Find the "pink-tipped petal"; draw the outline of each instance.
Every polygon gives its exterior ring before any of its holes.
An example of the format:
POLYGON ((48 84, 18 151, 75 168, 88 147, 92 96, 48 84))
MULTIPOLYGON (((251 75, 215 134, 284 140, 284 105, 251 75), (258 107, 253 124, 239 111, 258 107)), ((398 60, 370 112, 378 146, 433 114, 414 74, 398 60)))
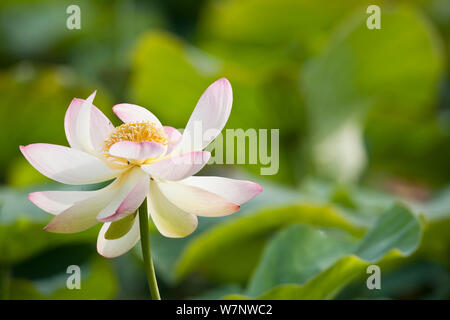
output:
POLYGON ((55 216, 43 230, 56 233, 74 233, 86 230, 98 223, 96 217, 99 212, 108 205, 108 204, 115 196, 120 186, 119 179, 116 179, 115 181, 103 189, 92 191, 92 196, 88 198, 75 203, 67 209, 55 216))
MULTIPOLYGON (((96 152, 100 152, 104 141, 107 137, 114 129, 114 127, 106 116, 96 107, 91 103, 90 107, 91 111, 89 119, 89 129, 85 128, 90 135, 91 146, 96 152)), ((66 112, 64 123, 66 136, 70 146, 74 148, 89 152, 92 150, 84 150, 84 145, 79 139, 80 135, 78 132, 78 120, 82 106, 87 102, 86 100, 75 98, 70 104, 66 112)))
POLYGON ((162 127, 162 125, 158 118, 154 115, 148 110, 140 106, 132 104, 123 103, 123 104, 114 105, 113 109, 114 113, 125 123, 147 121, 156 124, 157 126, 162 127))
POLYGON ((106 239, 105 236, 106 233, 111 224, 110 222, 104 224, 101 229, 97 239, 97 250, 99 254, 107 258, 112 258, 117 257, 127 252, 133 248, 140 239, 139 226, 139 219, 135 218, 133 225, 129 231, 123 236, 119 238, 111 240, 106 239))
POLYGON ((99 222, 98 217, 104 217, 108 220, 113 221, 135 212, 146 196, 148 191, 148 176, 141 171, 138 167, 137 167, 125 173, 108 186, 102 189, 90 192, 92 196, 76 202, 71 206, 57 215, 44 229, 48 231, 58 233, 73 233, 83 231, 93 226, 99 222))
POLYGON ((166 237, 175 238, 185 237, 192 233, 197 228, 198 222, 197 218, 195 215, 182 210, 169 201, 162 193, 155 182, 151 181, 150 186, 150 191, 148 197, 148 209, 152 218, 152 220, 160 233, 166 237))
POLYGON ((120 186, 118 191, 105 208, 100 211, 97 216, 97 219, 102 222, 108 222, 115 221, 135 212, 144 200, 147 195, 149 187, 149 182, 150 180, 147 174, 142 171, 139 167, 135 167, 121 177, 119 182, 120 186))
POLYGON ((57 145, 40 143, 20 147, 21 151, 27 160, 40 172, 44 175, 56 181, 67 184, 78 185, 97 183, 109 180, 119 175, 123 171, 110 168, 105 162, 94 156, 80 150, 57 145))
POLYGON ((197 151, 173 157, 150 164, 141 166, 142 169, 152 176, 166 180, 175 181, 184 179, 197 173, 205 166, 211 156, 210 152, 204 151, 197 151))
POLYGON ((69 208, 77 202, 82 201, 88 198, 93 196, 95 191, 44 191, 42 192, 33 192, 28 195, 29 200, 35 204, 36 206, 49 213, 57 215, 58 214, 69 208))
POLYGON ((124 141, 113 144, 109 150, 109 153, 114 156, 128 159, 132 159, 136 160, 154 158, 159 156, 164 153, 167 147, 159 143, 155 142, 147 141, 140 142, 124 141))
POLYGON ((210 176, 197 176, 193 177, 190 177, 180 182, 182 183, 200 188, 216 194, 234 203, 242 204, 250 200, 261 192, 262 188, 259 184, 249 181, 210 176))
POLYGON ((189 120, 183 133, 183 138, 180 153, 203 150, 222 130, 228 120, 231 110, 233 97, 231 85, 226 78, 221 78, 209 86, 200 98, 189 120))
POLYGON ((169 154, 178 146, 182 139, 182 134, 176 129, 172 127, 168 126, 164 126, 163 128, 166 135, 167 135, 169 142, 167 149, 166 154, 169 154))
POLYGON ((240 209, 240 205, 233 203, 222 197, 214 193, 209 192, 203 189, 185 184, 179 183, 169 183, 157 182, 158 187, 163 195, 171 202, 179 208, 185 211, 199 216, 216 217, 232 214, 240 209))

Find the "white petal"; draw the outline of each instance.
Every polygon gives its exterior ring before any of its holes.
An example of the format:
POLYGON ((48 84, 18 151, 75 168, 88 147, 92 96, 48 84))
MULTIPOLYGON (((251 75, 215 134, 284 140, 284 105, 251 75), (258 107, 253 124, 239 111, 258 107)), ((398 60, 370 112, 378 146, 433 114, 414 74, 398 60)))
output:
POLYGON ((221 196, 226 199, 234 203, 242 204, 250 200, 262 191, 261 186, 256 183, 249 181, 210 176, 196 176, 194 177, 190 177, 181 181, 181 183, 201 188, 221 196))
POLYGON ((154 115, 148 110, 144 108, 137 105, 124 103, 113 106, 113 110, 118 117, 125 123, 136 122, 148 121, 155 124, 160 127, 162 127, 162 125, 158 118, 154 115))
POLYGON ((147 174, 142 171, 139 167, 135 167, 120 177, 118 182, 120 186, 118 191, 105 208, 102 209, 98 214, 97 218, 99 221, 106 222, 115 221, 135 212, 146 197, 149 189, 149 183, 150 179, 147 174))
POLYGON ((154 158, 159 156, 164 153, 167 147, 161 144, 156 142, 146 141, 141 142, 125 141, 114 143, 109 150, 109 152, 111 155, 128 159, 132 159, 136 160, 154 158))
POLYGON ((231 214, 239 210, 240 209, 240 205, 233 203, 222 197, 214 193, 209 192, 203 189, 178 182, 167 183, 159 182, 157 184, 160 190, 165 197, 176 206, 184 211, 197 215, 202 216, 216 217, 231 214))
POLYGON ((150 182, 150 191, 147 198, 148 204, 148 209, 155 225, 162 235, 173 238, 184 237, 192 233, 196 229, 198 222, 197 217, 193 214, 187 212, 180 209, 168 200, 162 193, 155 182, 150 182))
MULTIPOLYGON (((114 127, 109 120, 98 108, 91 104, 90 125, 89 133, 92 146, 96 152, 100 152, 103 146, 104 141, 114 129, 114 127)), ((70 146, 74 148, 89 152, 89 150, 84 150, 82 144, 79 140, 79 138, 77 126, 81 108, 86 101, 86 100, 76 98, 73 99, 66 112, 64 124, 66 136, 70 146)))
POLYGON ((93 196, 95 191, 44 191, 42 192, 34 192, 29 194, 28 197, 30 201, 43 210, 49 213, 56 215, 69 208, 77 202, 81 201, 93 196))
POLYGON ((180 153, 203 150, 222 130, 228 119, 231 111, 232 103, 232 89, 228 79, 221 78, 208 87, 199 100, 189 120, 183 133, 183 138, 180 153))
POLYGON ((77 123, 78 115, 81 107, 85 100, 76 98, 74 98, 70 104, 66 112, 64 122, 66 137, 70 146, 74 148, 82 150, 81 145, 78 140, 76 127, 77 123))
POLYGON ((121 255, 127 252, 134 247, 140 238, 139 221, 138 216, 134 220, 133 226, 131 228, 125 235, 117 239, 109 240, 105 239, 105 235, 108 229, 112 222, 105 223, 102 227, 98 236, 97 243, 97 249, 98 253, 105 257, 109 258, 113 258, 121 255))
POLYGON ((210 152, 204 151, 197 151, 169 158, 147 165, 140 166, 142 169, 152 176, 166 180, 174 181, 184 179, 199 172, 206 164, 211 156, 210 152))
POLYGON ((103 150, 105 141, 114 130, 114 127, 108 118, 99 110, 93 106, 91 114, 90 129, 90 134, 92 145, 94 149, 95 153, 100 154, 103 150), (94 111, 98 110, 98 112, 94 111))
POLYGON ((96 91, 88 97, 83 103, 80 108, 77 119, 76 124, 76 135, 79 143, 80 143, 82 150, 83 150, 89 153, 95 153, 95 151, 91 137, 91 125, 92 103, 96 95, 96 91))
POLYGON ((119 175, 123 170, 115 170, 109 167, 105 162, 94 156, 80 150, 52 144, 37 143, 26 146, 21 146, 20 150, 29 162, 40 172, 44 175, 56 181, 67 184, 79 185, 96 183, 109 180, 119 175))

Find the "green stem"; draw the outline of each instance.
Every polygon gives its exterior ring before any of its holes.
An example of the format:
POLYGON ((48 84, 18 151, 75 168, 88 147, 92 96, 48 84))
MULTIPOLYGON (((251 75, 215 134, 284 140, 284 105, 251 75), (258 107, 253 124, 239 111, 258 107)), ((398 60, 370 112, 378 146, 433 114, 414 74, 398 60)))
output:
POLYGON ((154 267, 151 255, 150 245, 149 230, 148 221, 147 200, 144 201, 139 208, 139 220, 142 251, 145 271, 152 299, 155 300, 161 300, 158 288, 154 267))

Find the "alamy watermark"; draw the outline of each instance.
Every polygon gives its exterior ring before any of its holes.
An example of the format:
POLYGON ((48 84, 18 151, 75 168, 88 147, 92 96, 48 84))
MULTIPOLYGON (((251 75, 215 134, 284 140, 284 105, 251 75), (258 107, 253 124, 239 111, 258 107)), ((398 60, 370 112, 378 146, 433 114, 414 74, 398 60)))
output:
POLYGON ((381 289, 381 270, 379 266, 377 265, 369 265, 366 270, 366 274, 372 274, 367 278, 366 285, 369 290, 380 289, 381 289))
POLYGON ((67 267, 66 273, 71 275, 67 278, 66 283, 66 287, 70 290, 77 289, 81 289, 81 268, 77 265, 71 265, 67 267))
POLYGON ((371 15, 367 18, 366 23, 367 28, 371 30, 376 29, 381 29, 381 10, 379 6, 377 5, 371 5, 367 7, 366 12, 366 13, 371 15))
POLYGON ((197 121, 184 132, 183 137, 181 149, 181 154, 186 155, 179 157, 173 157, 172 161, 177 164, 181 164, 200 165, 207 161, 208 164, 241 164, 260 165, 260 175, 274 175, 278 173, 279 167, 279 129, 258 129, 250 128, 245 130, 241 128, 235 129, 226 129, 219 133, 217 128, 212 128, 203 131, 203 122, 197 121), (205 145, 209 146, 205 150, 211 152, 211 157, 207 160, 204 153, 190 153, 194 151, 202 150, 205 145))
POLYGON ((69 15, 66 20, 66 26, 69 30, 80 29, 81 29, 81 10, 79 6, 77 5, 71 5, 67 7, 66 12, 69 15))

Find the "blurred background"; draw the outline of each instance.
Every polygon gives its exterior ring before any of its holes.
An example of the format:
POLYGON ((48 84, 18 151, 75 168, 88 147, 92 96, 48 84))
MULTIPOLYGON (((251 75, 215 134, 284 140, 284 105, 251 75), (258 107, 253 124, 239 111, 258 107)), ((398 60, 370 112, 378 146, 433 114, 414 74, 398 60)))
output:
MULTIPOLYGON (((73 190, 77 187, 58 185, 39 174, 21 155, 18 146, 39 142, 67 145, 62 120, 72 97, 85 98, 97 88, 96 104, 116 125, 120 123, 110 109, 116 103, 127 102, 141 105, 152 111, 164 124, 183 129, 201 93, 216 79, 227 76, 233 86, 234 100, 231 116, 226 128, 280 129, 278 174, 261 177, 260 170, 266 164, 209 166, 200 173, 259 181, 265 191, 232 216, 218 219, 200 218, 199 227, 189 238, 165 239, 152 228, 151 245, 163 299, 267 298, 296 299, 448 299, 450 295, 450 91, 449 53, 450 41, 450 3, 444 0, 388 1, 341 0, 337 1, 291 0, 180 0, 127 1, 5 0, 0 1, 0 296, 6 299, 149 299, 139 248, 110 261, 97 254, 95 246, 99 227, 73 235, 52 234, 41 230, 52 217, 28 202, 27 193, 38 190, 73 190), (368 290, 366 267, 372 263, 381 266, 381 290, 368 290), (82 277, 81 290, 66 289, 67 266, 80 265, 82 277), (366 7, 375 4, 381 7, 381 30, 368 30, 366 7), (74 4, 81 8, 81 30, 66 28, 67 7, 74 4)), ((81 187, 84 191, 98 186, 81 187)))

